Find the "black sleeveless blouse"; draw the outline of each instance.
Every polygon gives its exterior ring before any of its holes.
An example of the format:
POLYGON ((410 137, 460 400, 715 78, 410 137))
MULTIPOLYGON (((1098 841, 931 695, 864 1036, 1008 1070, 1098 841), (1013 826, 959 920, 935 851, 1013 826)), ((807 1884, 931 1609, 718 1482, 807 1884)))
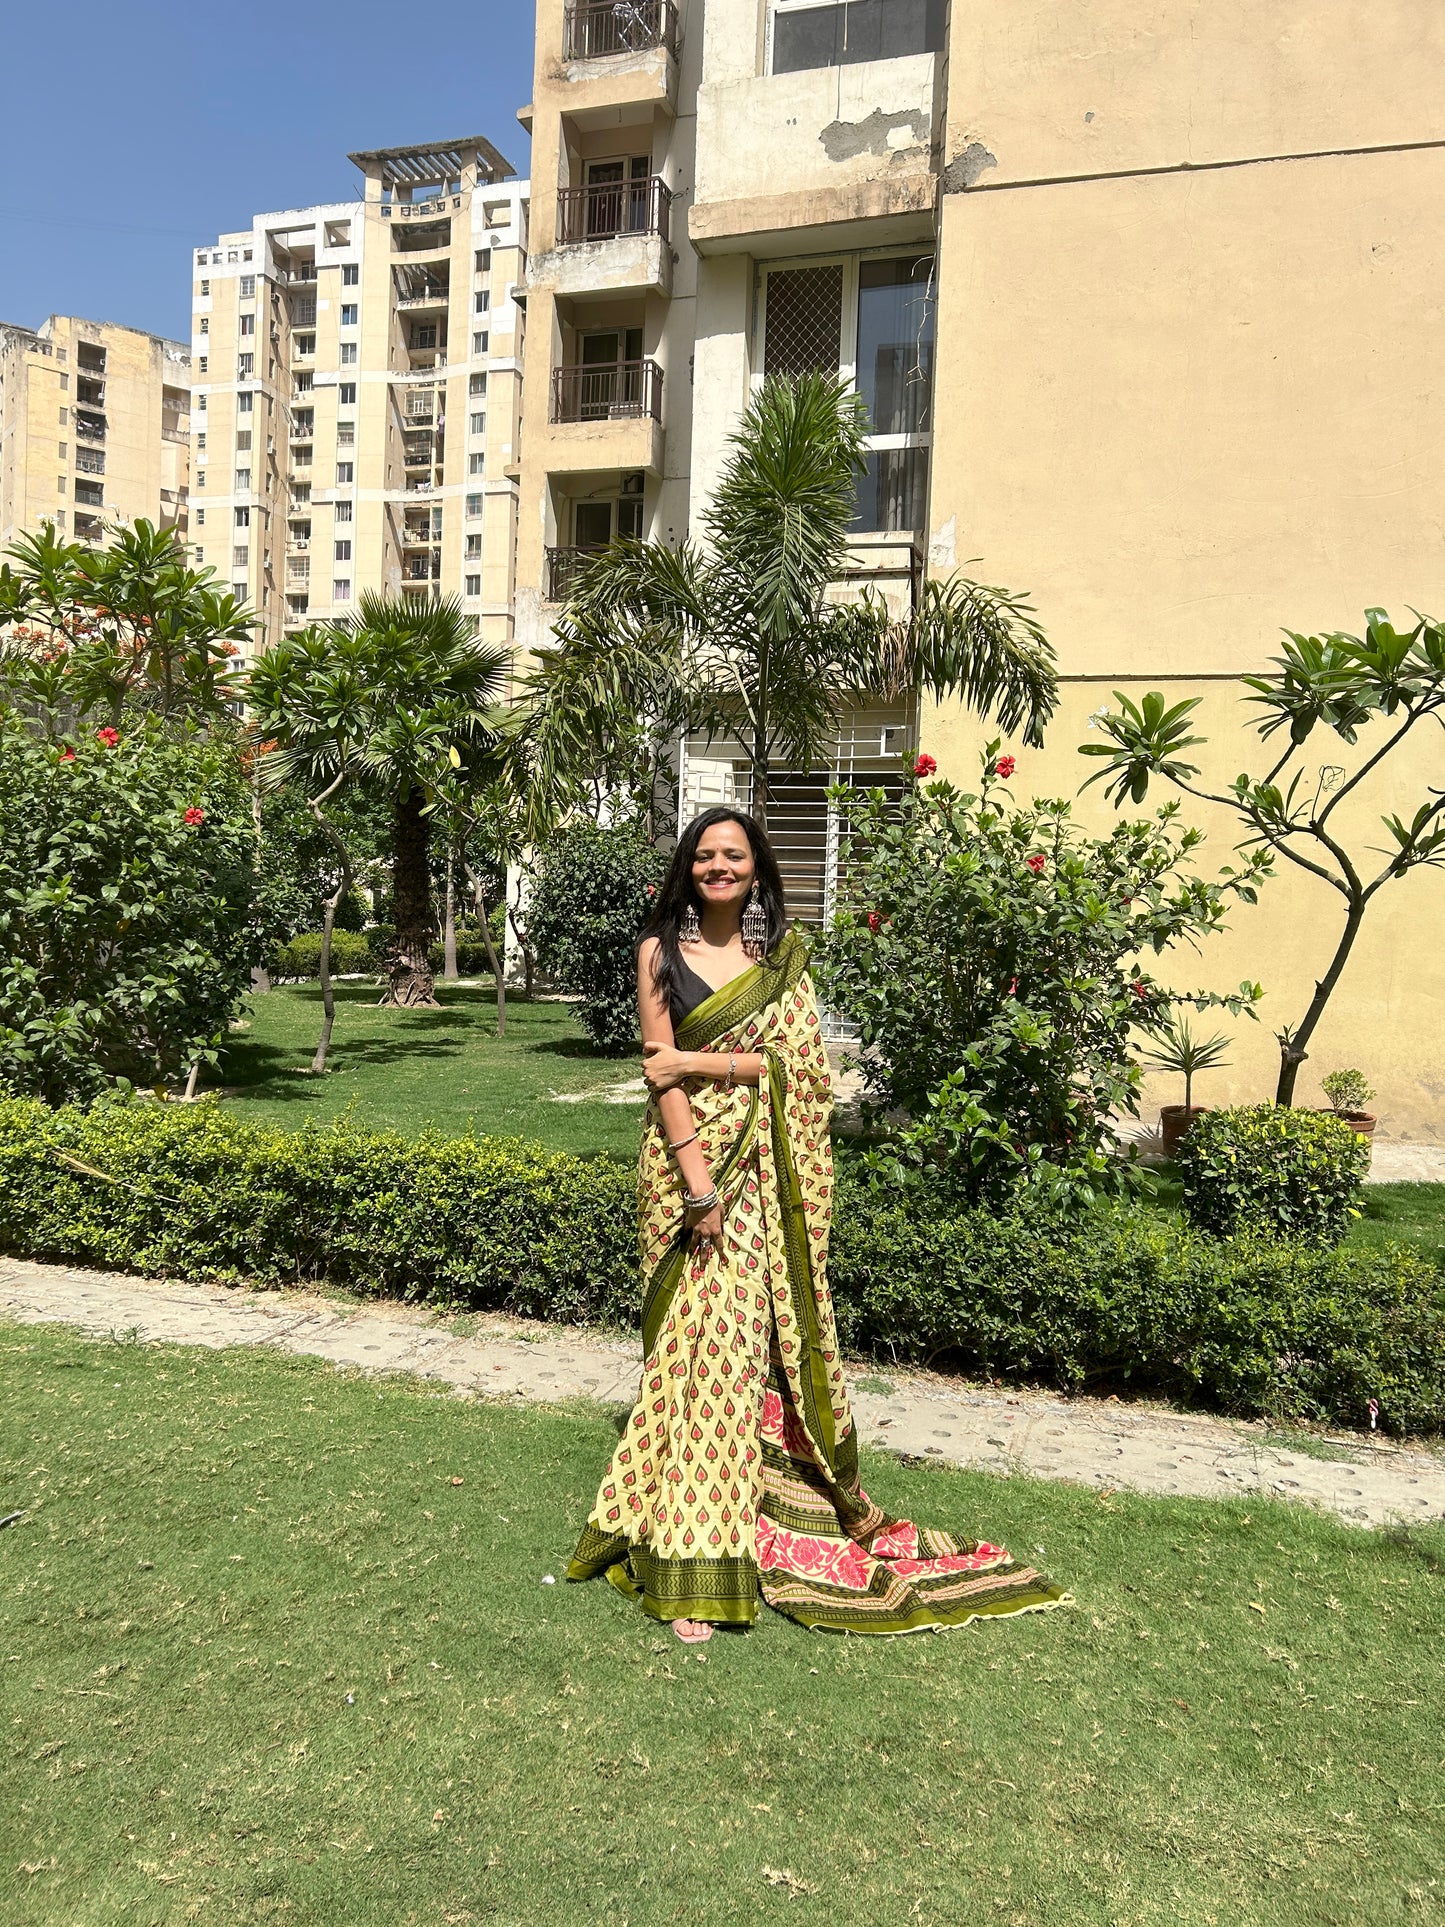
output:
POLYGON ((669 1002, 671 1020, 675 1032, 692 1012, 713 994, 713 988, 692 969, 685 959, 679 959, 681 967, 680 978, 673 986, 669 1002))

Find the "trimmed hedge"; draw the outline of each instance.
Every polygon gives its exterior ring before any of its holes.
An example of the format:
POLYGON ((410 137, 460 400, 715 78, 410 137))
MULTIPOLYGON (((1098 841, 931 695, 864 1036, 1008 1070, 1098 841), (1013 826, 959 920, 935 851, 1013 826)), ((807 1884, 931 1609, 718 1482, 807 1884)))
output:
MULTIPOLYGON (((299 932, 276 948, 272 976, 286 980, 314 980, 319 978, 322 937, 321 932, 299 932)), ((331 968, 335 976, 373 974, 376 968, 367 934, 337 928, 332 935, 331 968)))
MULTIPOLYGON (((635 1324, 639 1305, 633 1171, 504 1139, 407 1139, 342 1124, 293 1132, 241 1121, 220 1107, 134 1103, 52 1111, 35 1102, 0 1098, 0 1250, 35 1258, 275 1286, 327 1282, 367 1293, 566 1321, 635 1324)), ((1410 1249, 1330 1251, 1298 1243, 1215 1240, 1162 1213, 1112 1208, 1068 1215, 950 1212, 878 1193, 841 1171, 831 1273, 844 1344, 899 1362, 941 1362, 981 1374, 1098 1390, 1113 1386, 1203 1403, 1238 1415, 1298 1416, 1360 1426, 1372 1396, 1391 1431, 1438 1429, 1445 1423, 1445 1279, 1410 1249)))
POLYGON ((1177 1152, 1186 1215, 1199 1227, 1225 1237, 1241 1232, 1302 1238, 1325 1244, 1338 1244, 1355 1216, 1370 1160, 1370 1143, 1334 1113, 1265 1104, 1206 1112, 1195 1117, 1177 1152))

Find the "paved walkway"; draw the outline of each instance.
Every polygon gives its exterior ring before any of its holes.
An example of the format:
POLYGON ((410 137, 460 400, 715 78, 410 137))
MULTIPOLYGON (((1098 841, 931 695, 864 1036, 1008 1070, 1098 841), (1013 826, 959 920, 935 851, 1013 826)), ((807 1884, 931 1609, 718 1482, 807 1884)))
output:
MULTIPOLYGON (((1107 1488, 1208 1497, 1255 1492, 1312 1503, 1355 1525, 1445 1521, 1445 1453, 1357 1437, 1313 1438, 1308 1452, 1270 1438, 1265 1428, 1133 1404, 977 1389, 935 1374, 854 1368, 854 1408, 863 1443, 1007 1475, 1015 1470, 1107 1488)), ((490 1399, 546 1402, 575 1396, 630 1406, 638 1386, 637 1348, 579 1331, 484 1315, 457 1318, 392 1303, 340 1301, 305 1292, 251 1292, 0 1259, 0 1319, 23 1323, 61 1322, 97 1335, 134 1332, 144 1340, 216 1347, 269 1344, 365 1370, 409 1372, 490 1399)))

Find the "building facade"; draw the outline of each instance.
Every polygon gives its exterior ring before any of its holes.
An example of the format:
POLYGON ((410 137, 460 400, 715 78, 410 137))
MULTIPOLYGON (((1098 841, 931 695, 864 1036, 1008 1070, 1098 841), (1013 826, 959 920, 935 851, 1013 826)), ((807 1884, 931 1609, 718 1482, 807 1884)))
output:
POLYGON ((473 139, 353 154, 364 188, 356 201, 265 214, 194 253, 193 552, 260 612, 255 649, 314 622, 348 615, 364 591, 460 600, 485 640, 504 645, 512 640, 524 309, 513 299, 525 266, 528 189, 489 141, 473 139))
MULTIPOLYGON (((873 428, 849 573, 904 601, 926 573, 964 572, 1030 594, 1058 653, 1063 699, 1042 752, 1017 749, 1019 793, 1072 796, 1090 767, 1076 753, 1113 689, 1199 698, 1211 773, 1224 784, 1260 754, 1237 683, 1266 662, 1281 629, 1359 629, 1367 605, 1445 613, 1445 532, 1432 465, 1445 414, 1433 338, 1445 133, 1433 79, 1445 54, 1445 22, 1402 0, 1327 8, 1280 0, 996 8, 947 0, 538 0, 529 311, 535 352, 523 443, 517 636, 543 647, 575 556, 623 531, 671 541, 696 528, 750 389, 773 370, 835 369, 867 398, 873 428)), ((1379 1088, 1383 1130, 1445 1140, 1445 878, 1427 871, 1381 892, 1301 1081, 1300 1101, 1318 1103, 1320 1074, 1353 1063, 1379 1088)), ((1270 1095, 1278 1059, 1272 1031, 1300 1016, 1344 913, 1325 884, 1286 873, 1201 956, 1177 961, 1182 984, 1264 984, 1263 1023, 1238 1025, 1231 1069, 1210 1076, 1207 1103, 1270 1095)), ((958 703, 842 716, 833 771, 795 777, 796 816, 769 814, 799 845, 789 883, 816 915, 832 892, 825 776, 898 768, 898 750, 918 744, 965 781, 989 732, 958 703)), ((742 769, 718 743, 683 746, 683 807, 744 793, 742 769)), ((1438 736, 1394 775, 1383 809, 1411 808, 1445 775, 1438 736)), ((1232 820, 1193 805, 1215 868, 1231 857, 1232 820)), ((1114 820, 1096 788, 1075 806, 1087 822, 1114 820)), ((1362 850, 1382 839, 1363 815, 1348 828, 1362 850)), ((1333 736, 1313 761, 1348 760, 1333 736)))
POLYGON ((36 330, 0 322, 0 545, 51 520, 62 534, 89 542, 101 541, 107 527, 143 518, 187 532, 190 434, 190 357, 185 345, 114 323, 53 314, 36 330))

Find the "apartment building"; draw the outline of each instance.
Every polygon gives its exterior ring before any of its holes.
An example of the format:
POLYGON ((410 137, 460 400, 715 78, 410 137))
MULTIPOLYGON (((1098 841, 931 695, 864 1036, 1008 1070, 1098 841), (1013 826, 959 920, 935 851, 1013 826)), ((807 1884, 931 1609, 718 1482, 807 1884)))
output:
POLYGON ((193 553, 248 598, 262 617, 255 648, 314 622, 347 615, 365 590, 428 598, 459 597, 485 641, 512 641, 524 308, 515 298, 525 263, 528 190, 493 144, 480 137, 352 154, 363 188, 356 201, 272 212, 194 252, 193 553))
POLYGON ((187 528, 190 430, 190 357, 185 345, 118 324, 52 314, 37 330, 0 322, 0 544, 52 520, 61 533, 88 542, 101 542, 107 527, 141 518, 176 526, 183 535, 187 528))

